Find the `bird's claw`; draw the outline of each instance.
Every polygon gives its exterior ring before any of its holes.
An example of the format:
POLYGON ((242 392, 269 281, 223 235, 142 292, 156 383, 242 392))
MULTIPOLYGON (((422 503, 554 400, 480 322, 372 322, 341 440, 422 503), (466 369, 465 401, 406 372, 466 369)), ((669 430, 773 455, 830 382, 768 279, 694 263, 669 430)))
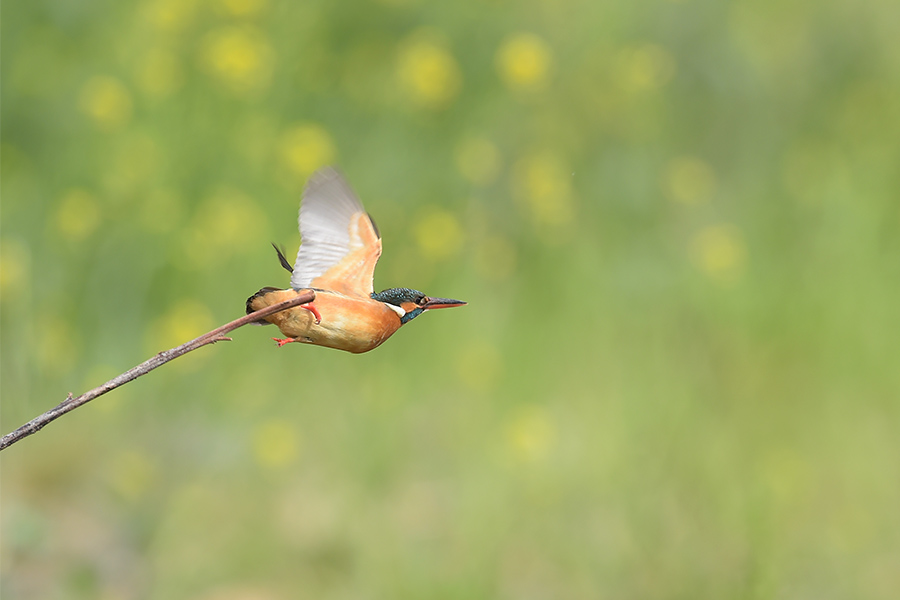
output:
POLYGON ((282 347, 286 344, 297 341, 296 339, 290 338, 281 339, 277 338, 271 338, 276 342, 278 347, 282 347))
POLYGON ((315 306, 310 303, 300 305, 300 308, 303 308, 311 312, 316 318, 315 324, 317 325, 321 323, 322 318, 315 306))

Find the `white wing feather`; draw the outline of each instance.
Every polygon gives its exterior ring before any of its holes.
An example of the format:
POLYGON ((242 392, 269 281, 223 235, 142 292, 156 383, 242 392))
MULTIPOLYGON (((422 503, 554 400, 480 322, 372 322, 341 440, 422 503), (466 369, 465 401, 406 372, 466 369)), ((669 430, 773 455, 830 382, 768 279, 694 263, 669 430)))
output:
POLYGON ((309 287, 311 282, 339 262, 350 252, 363 246, 357 236, 351 239, 350 224, 352 216, 364 210, 362 204, 341 174, 333 168, 327 166, 313 174, 305 187, 299 212, 299 228, 301 236, 301 243, 291 277, 291 287, 298 290, 309 287))

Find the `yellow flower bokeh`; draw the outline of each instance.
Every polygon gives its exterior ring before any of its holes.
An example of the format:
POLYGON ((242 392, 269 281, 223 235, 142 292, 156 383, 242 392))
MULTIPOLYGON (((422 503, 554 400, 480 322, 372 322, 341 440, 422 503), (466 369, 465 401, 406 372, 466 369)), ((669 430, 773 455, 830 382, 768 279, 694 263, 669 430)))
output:
POLYGON ((203 269, 215 264, 221 264, 237 250, 246 247, 263 235, 267 225, 265 216, 250 197, 236 189, 224 187, 217 190, 201 204, 197 211, 191 226, 186 232, 181 250, 184 263, 188 268, 203 269))
POLYGON ((253 16, 260 13, 267 8, 268 4, 267 0, 219 0, 218 4, 225 12, 234 16, 245 17, 253 16))
POLYGON ((521 408, 507 423, 505 429, 507 446, 513 457, 523 462, 535 462, 546 458, 556 440, 556 428, 545 409, 536 405, 521 408))
POLYGON ((283 133, 279 141, 280 154, 283 162, 292 173, 305 180, 316 169, 334 162, 337 156, 336 146, 329 132, 323 126, 313 123, 301 123, 293 126, 283 133))
POLYGON ((131 94, 128 90, 118 79, 107 76, 95 76, 87 81, 82 87, 79 97, 79 107, 100 129, 107 131, 114 131, 128 124, 132 118, 133 103, 131 94))
POLYGON ((616 55, 616 66, 615 73, 617 82, 620 88, 627 92, 636 92, 653 91, 665 85, 674 77, 677 70, 677 64, 673 55, 667 50, 658 44, 646 43, 641 45, 624 48, 616 55))
POLYGON ((459 93, 462 85, 462 73, 454 56, 441 44, 429 39, 428 35, 419 33, 414 35, 400 46, 396 69, 398 80, 401 87, 416 105, 430 109, 443 109, 453 102, 459 93))
POLYGON ((141 90, 149 96, 156 98, 162 98, 170 95, 183 85, 185 78, 184 69, 181 59, 173 52, 159 48, 149 51, 141 60, 137 69, 137 83, 141 90))
POLYGON ((708 163, 699 158, 691 156, 682 156, 670 160, 664 169, 662 181, 663 189, 669 199, 676 202, 687 205, 697 205, 709 202, 716 190, 717 185, 715 173, 708 163))
POLYGON ((766 448, 754 461, 749 470, 752 475, 760 484, 761 490, 778 501, 787 503, 799 508, 809 503, 811 496, 819 493, 819 486, 815 480, 815 475, 811 471, 811 465, 798 450, 787 445, 781 444, 766 448))
MULTIPOLYGON (((174 305, 163 315, 154 322, 147 332, 146 345, 149 352, 157 352, 177 346, 189 341, 213 329, 214 325, 213 316, 206 304, 190 298, 185 298, 174 305)), ((174 362, 183 366, 189 362, 182 360, 174 362)))
POLYGON ((560 226, 571 222, 575 212, 571 185, 572 173, 560 156, 552 151, 543 151, 524 156, 513 165, 511 176, 512 188, 513 193, 538 225, 560 226))
POLYGON ((149 22, 157 28, 164 31, 174 32, 182 30, 192 22, 197 12, 199 0, 150 0, 144 7, 144 14, 149 22))
POLYGON ((7 301, 25 293, 25 286, 29 285, 28 278, 30 259, 30 251, 24 243, 17 239, 3 238, 0 242, 0 297, 7 301))
POLYGON ((500 153, 495 144, 486 137, 474 136, 463 139, 457 146, 455 152, 456 166, 465 179, 476 185, 486 185, 494 181, 499 173, 501 160, 500 153))
POLYGON ((741 277, 746 258, 746 248, 740 231, 736 226, 728 224, 720 224, 706 227, 695 235, 691 242, 691 253, 693 260, 697 267, 713 280, 725 284, 733 284, 741 277))
POLYGON ((418 219, 414 227, 415 236, 422 256, 430 259, 437 260, 448 258, 456 254, 460 249, 464 241, 464 232, 458 220, 452 212, 438 208, 430 208, 418 219))
POLYGON ((253 456, 261 466, 272 468, 285 467, 296 461, 299 455, 300 447, 300 439, 295 427, 290 422, 282 420, 270 420, 255 427, 252 436, 252 444, 253 456))
POLYGON ((274 66, 275 52, 268 40, 260 30, 250 27, 226 26, 215 30, 206 35, 201 44, 200 59, 201 64, 208 72, 234 92, 241 94, 256 92, 265 89, 269 86, 274 66))
POLYGON ((552 52, 549 46, 543 39, 536 35, 528 33, 520 33, 509 37, 502 44, 498 50, 495 59, 495 63, 499 74, 503 82, 511 89, 523 91, 533 91, 546 88, 553 62, 552 52))
POLYGON ((61 199, 54 216, 55 227, 65 238, 75 241, 83 240, 96 230, 102 219, 102 213, 100 205, 95 196, 84 189, 77 188, 68 191, 61 199))

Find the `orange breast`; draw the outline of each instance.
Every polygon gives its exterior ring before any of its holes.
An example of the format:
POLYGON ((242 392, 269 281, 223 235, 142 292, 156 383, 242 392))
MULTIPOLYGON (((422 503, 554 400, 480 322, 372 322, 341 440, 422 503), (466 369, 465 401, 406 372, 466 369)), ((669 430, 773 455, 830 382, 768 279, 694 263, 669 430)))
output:
MULTIPOLYGON (((317 291, 316 299, 312 304, 319 312, 322 318, 319 324, 315 324, 315 317, 311 311, 298 307, 277 313, 266 319, 278 327, 284 335, 306 343, 334 348, 355 353, 362 353, 376 348, 394 333, 401 325, 399 316, 381 302, 370 299, 351 297, 325 291, 317 291)), ((284 300, 299 293, 290 289, 270 293, 265 296, 268 304, 284 300)))

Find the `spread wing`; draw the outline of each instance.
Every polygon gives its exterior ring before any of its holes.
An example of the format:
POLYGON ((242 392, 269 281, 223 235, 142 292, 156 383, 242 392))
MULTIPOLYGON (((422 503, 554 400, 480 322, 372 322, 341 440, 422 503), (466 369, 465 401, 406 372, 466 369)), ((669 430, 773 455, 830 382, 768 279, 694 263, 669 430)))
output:
POLYGON ((291 285, 294 289, 314 288, 336 291, 347 295, 368 297, 373 291, 374 269, 382 250, 382 243, 377 228, 342 175, 334 168, 326 167, 313 174, 305 187, 299 213, 299 227, 302 239, 292 274, 291 285))

